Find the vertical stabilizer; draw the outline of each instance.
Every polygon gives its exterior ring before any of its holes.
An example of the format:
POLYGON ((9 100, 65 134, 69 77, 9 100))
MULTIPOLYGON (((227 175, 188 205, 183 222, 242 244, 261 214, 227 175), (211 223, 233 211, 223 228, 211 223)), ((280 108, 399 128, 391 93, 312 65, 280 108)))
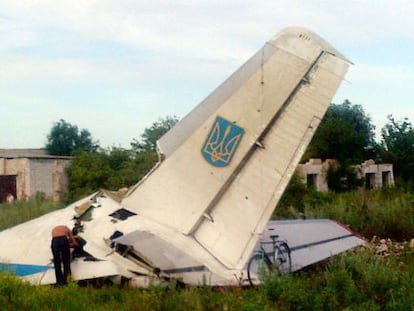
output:
POLYGON ((269 41, 247 62, 159 141, 159 147, 165 158, 161 165, 121 203, 145 218, 149 218, 194 238, 218 260, 228 268, 239 268, 243 266, 267 223, 274 209, 343 78, 349 65, 349 61, 319 36, 303 28, 291 27, 284 30, 269 41))

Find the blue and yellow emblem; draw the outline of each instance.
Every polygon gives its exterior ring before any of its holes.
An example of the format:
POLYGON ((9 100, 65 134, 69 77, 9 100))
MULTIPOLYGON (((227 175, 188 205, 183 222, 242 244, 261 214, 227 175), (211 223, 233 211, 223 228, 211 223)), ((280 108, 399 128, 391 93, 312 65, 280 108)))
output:
POLYGON ((235 153, 245 131, 231 122, 220 117, 217 117, 211 129, 208 137, 202 149, 202 153, 205 159, 211 164, 218 167, 223 167, 227 166, 230 162, 235 153))

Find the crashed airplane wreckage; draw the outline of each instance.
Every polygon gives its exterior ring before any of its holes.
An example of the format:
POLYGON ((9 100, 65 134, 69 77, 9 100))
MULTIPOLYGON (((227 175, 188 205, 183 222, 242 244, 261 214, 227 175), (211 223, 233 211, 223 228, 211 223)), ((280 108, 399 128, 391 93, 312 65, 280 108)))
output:
POLYGON ((76 229, 84 247, 72 259, 72 279, 81 281, 107 277, 114 281, 127 280, 131 285, 145 286, 173 278, 188 284, 241 285, 247 282, 246 265, 262 239, 266 239, 272 231, 286 241, 290 248, 292 271, 363 243, 347 229, 331 221, 305 221, 269 222, 272 213, 306 148, 325 113, 350 64, 346 58, 315 33, 299 27, 291 27, 283 30, 268 42, 249 60, 208 97, 158 141, 160 160, 150 173, 120 199, 110 192, 100 191, 63 209, 0 232, 1 267, 35 284, 51 284, 55 282, 50 246, 50 231, 56 224, 65 224, 76 229))

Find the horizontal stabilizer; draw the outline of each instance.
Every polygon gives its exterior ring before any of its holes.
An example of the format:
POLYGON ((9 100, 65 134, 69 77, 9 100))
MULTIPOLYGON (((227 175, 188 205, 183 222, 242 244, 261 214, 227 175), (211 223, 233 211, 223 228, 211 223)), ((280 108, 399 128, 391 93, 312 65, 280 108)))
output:
MULTIPOLYGON (((279 235, 279 239, 286 241, 291 251, 292 267, 292 271, 295 271, 338 254, 366 243, 364 239, 352 231, 344 225, 335 221, 327 219, 311 219, 307 220, 288 220, 270 221, 267 226, 260 241, 271 241, 270 235, 279 235)), ((256 245, 256 250, 260 245, 256 245)))

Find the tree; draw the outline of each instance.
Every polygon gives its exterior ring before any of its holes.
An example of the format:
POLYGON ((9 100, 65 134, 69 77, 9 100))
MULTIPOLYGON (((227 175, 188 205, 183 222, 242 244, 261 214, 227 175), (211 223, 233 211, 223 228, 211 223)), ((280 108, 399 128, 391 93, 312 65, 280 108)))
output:
POLYGON ((407 117, 400 121, 395 120, 390 114, 388 117, 389 122, 382 128, 381 133, 382 138, 379 147, 379 154, 380 158, 383 162, 392 163, 393 165, 395 176, 401 180, 407 182, 409 182, 414 185, 414 129, 407 117))
POLYGON ((138 152, 156 152, 156 141, 164 135, 169 130, 180 120, 175 116, 166 116, 168 117, 158 119, 158 121, 154 122, 150 127, 145 129, 143 134, 141 136, 141 140, 134 139, 131 143, 132 149, 138 152))
POLYGON ((335 165, 331 165, 327 173, 328 188, 335 191, 346 191, 354 189, 360 186, 362 182, 357 176, 357 172, 354 165, 371 158, 376 158, 376 143, 374 139, 375 135, 374 131, 375 127, 371 122, 370 117, 366 115, 361 105, 352 105, 349 100, 345 100, 341 105, 332 104, 329 108, 314 136, 302 160, 306 161, 310 158, 332 159, 336 159, 335 165))
POLYGON ((153 167, 157 160, 157 155, 154 153, 143 153, 135 155, 132 151, 114 147, 106 150, 102 149, 96 152, 91 153, 83 150, 77 152, 68 170, 69 186, 69 200, 76 200, 94 192, 102 188, 116 191, 123 187, 129 187, 135 184, 153 167))
POLYGON ((342 163, 350 163, 355 164, 370 158, 375 157, 375 145, 374 134, 375 127, 371 122, 370 117, 366 115, 361 105, 352 105, 350 101, 346 100, 340 105, 332 104, 329 108, 314 136, 307 150, 304 159, 312 158, 335 159, 342 163))
POLYGON ((96 151, 99 147, 98 142, 93 140, 91 135, 89 131, 85 129, 79 131, 78 127, 69 123, 62 119, 60 121, 55 123, 54 124, 49 135, 47 137, 47 142, 45 148, 48 153, 54 155, 73 156, 76 150, 83 150, 91 152, 96 151))
MULTIPOLYGON (((101 149, 91 153, 86 149, 81 149, 77 151, 71 165, 68 170, 69 184, 69 200, 76 200, 101 188, 112 190, 118 190, 123 187, 129 187, 135 184, 150 171, 158 159, 155 149, 155 142, 174 125, 178 122, 178 117, 166 117, 153 123, 151 127, 146 129, 142 135, 142 141, 134 140, 131 144, 134 149, 128 150, 114 147, 106 149, 101 149)), ((67 123, 61 120, 61 123, 67 123)))

